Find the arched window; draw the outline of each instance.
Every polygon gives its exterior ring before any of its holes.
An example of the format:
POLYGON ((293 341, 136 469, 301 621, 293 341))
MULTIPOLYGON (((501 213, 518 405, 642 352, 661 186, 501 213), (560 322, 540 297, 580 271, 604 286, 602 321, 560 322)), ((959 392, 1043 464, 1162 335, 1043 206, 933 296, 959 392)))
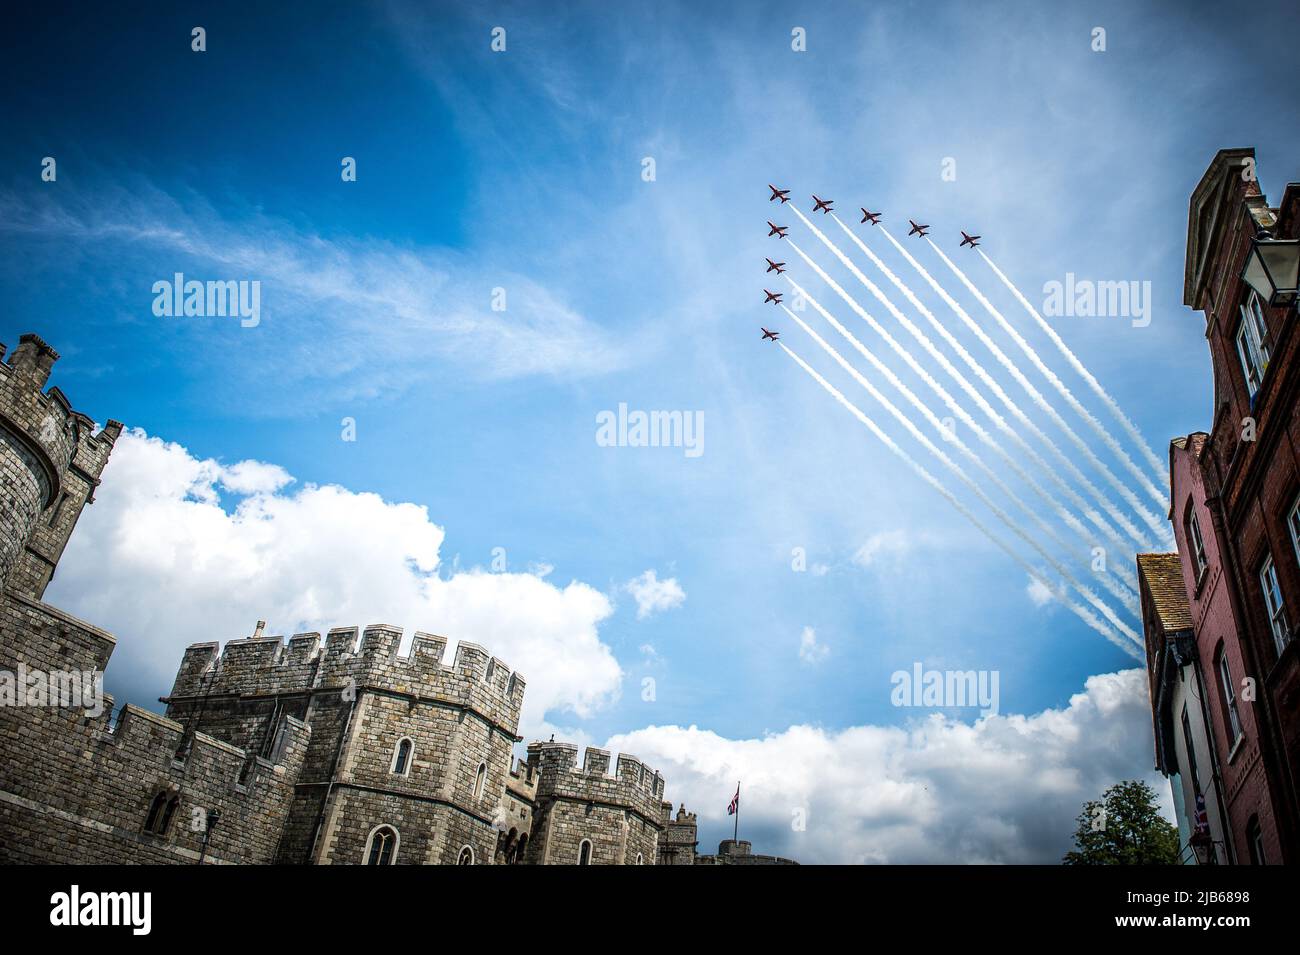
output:
POLYGON ((158 835, 165 835, 168 831, 172 819, 179 804, 179 796, 169 791, 164 791, 157 794, 151 804, 145 823, 145 831, 158 835))
POLYGON ((457 865, 475 865, 475 856, 472 846, 466 845, 461 850, 457 861, 457 865))
POLYGON ((395 748, 392 764, 390 768, 391 773, 404 776, 408 775, 411 763, 411 758, 413 751, 413 743, 409 737, 405 737, 400 740, 395 748))
POLYGON ((473 793, 474 799, 480 799, 484 792, 486 777, 486 762, 481 762, 477 770, 473 793))
POLYGON ((578 864, 583 866, 591 864, 592 850, 592 844, 589 839, 583 839, 580 844, 578 860, 578 864))
POLYGON ((400 838, 396 830, 392 826, 382 825, 371 831, 365 853, 366 865, 392 865, 395 861, 400 838))
POLYGON ((642 853, 638 853, 636 859, 636 865, 644 865, 644 857, 642 853))

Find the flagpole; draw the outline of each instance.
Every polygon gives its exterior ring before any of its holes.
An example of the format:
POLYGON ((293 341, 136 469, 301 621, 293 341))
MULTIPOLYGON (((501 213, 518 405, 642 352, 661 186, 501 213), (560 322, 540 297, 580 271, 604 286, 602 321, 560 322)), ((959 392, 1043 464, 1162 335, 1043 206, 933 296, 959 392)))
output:
POLYGON ((740 800, 739 802, 740 788, 740 783, 738 780, 738 784, 736 798, 736 807, 735 820, 733 834, 733 842, 738 842, 738 832, 739 810, 740 800))

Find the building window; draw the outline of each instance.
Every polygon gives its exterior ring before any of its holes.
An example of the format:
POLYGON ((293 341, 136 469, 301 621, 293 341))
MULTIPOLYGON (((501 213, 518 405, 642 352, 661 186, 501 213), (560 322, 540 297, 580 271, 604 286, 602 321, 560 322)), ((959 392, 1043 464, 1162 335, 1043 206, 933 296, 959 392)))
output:
POLYGON ((1300 495, 1298 495, 1289 512, 1287 518, 1287 524, 1293 545, 1293 550, 1297 558, 1297 563, 1300 564, 1300 495))
POLYGON ((1278 654, 1282 653, 1290 638, 1283 601, 1273 560, 1270 555, 1261 567, 1259 575, 1266 609, 1278 654))
POLYGON ((1250 858, 1252 865, 1266 865, 1267 861, 1263 847, 1261 827, 1257 816, 1250 816, 1247 827, 1247 840, 1250 858))
POLYGON ((1207 566, 1206 553, 1201 532, 1191 499, 1189 499, 1186 510, 1185 525, 1186 536, 1194 559, 1196 572, 1196 579, 1198 583, 1207 566))
POLYGON ((486 777, 486 763, 480 763, 476 775, 473 793, 474 799, 480 799, 484 792, 486 777))
POLYGON ((474 852, 471 846, 467 845, 460 850, 457 865, 475 865, 475 857, 474 852))
POLYGON ((166 835, 169 829, 171 821, 179 804, 179 796, 171 792, 164 791, 157 794, 151 804, 145 823, 145 831, 159 836, 166 835))
POLYGON ((382 825, 372 830, 367 845, 365 856, 367 865, 394 865, 400 838, 396 830, 390 826, 382 825))
POLYGON ((636 858, 636 862, 635 864, 639 866, 644 864, 644 857, 642 853, 638 853, 636 858))
POLYGON ((580 844, 578 859, 578 865, 583 866, 591 865, 592 847, 592 843, 588 839, 583 839, 580 844))
POLYGON ((1193 794, 1198 797, 1202 792, 1197 765, 1194 740, 1192 736, 1190 722, 1187 707, 1184 706, 1181 716, 1181 722, 1184 746, 1186 751, 1188 774, 1192 782, 1193 794))
POLYGON ((55 527, 61 514, 68 496, 67 492, 63 492, 59 497, 51 510, 47 523, 48 526, 55 527))
POLYGON ((1217 665, 1221 686, 1225 725, 1229 735, 1229 747, 1234 746, 1240 738, 1242 734, 1235 693, 1234 685, 1223 645, 1221 644, 1217 653, 1217 665))
POLYGON ((393 774, 405 776, 409 773, 413 748, 413 744, 410 738, 402 738, 395 748, 393 760, 390 770, 393 774))
POLYGON ((1252 401, 1260 386, 1269 361, 1270 344, 1261 306, 1257 295, 1252 291, 1246 303, 1240 307, 1241 319, 1236 336, 1236 346, 1245 376, 1248 393, 1252 401))

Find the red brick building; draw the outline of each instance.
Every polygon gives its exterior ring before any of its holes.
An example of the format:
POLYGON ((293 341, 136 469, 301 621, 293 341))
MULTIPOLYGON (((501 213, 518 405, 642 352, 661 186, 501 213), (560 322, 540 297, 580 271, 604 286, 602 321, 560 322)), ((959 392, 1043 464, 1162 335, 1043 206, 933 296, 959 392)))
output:
POLYGON ((1228 860, 1241 864, 1300 861, 1297 765, 1300 760, 1300 641, 1292 634, 1300 619, 1300 347, 1294 305, 1272 308, 1241 277, 1254 238, 1265 229, 1276 239, 1296 238, 1300 229, 1300 184, 1288 184, 1279 207, 1270 209, 1256 182, 1253 149, 1219 151, 1191 196, 1183 303, 1204 313, 1214 379, 1214 417, 1209 434, 1198 432, 1171 442, 1171 513, 1193 628, 1196 659, 1213 756, 1212 766, 1197 766, 1209 792, 1216 786, 1227 818, 1225 837, 1228 860))

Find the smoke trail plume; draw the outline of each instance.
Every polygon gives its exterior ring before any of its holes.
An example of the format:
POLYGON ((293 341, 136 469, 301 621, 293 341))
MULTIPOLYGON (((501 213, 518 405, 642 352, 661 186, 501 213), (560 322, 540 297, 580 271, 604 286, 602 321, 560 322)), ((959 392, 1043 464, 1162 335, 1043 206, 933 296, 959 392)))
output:
MULTIPOLYGON (((1119 629, 1136 640, 1138 636, 1114 614, 1113 610, 1078 580, 986 494, 983 489, 964 473, 948 455, 931 441, 905 414, 849 363, 828 343, 788 308, 782 304, 781 309, 794 321, 844 370, 848 373, 911 434, 928 451, 966 485, 993 514, 1013 533, 1038 553, 1042 558, 1112 622, 1119 629)), ((1044 530, 1054 537, 1055 533, 1042 524, 1044 530)), ((1135 604, 1130 610, 1137 612, 1135 604)))
MULTIPOLYGON (((893 246, 944 301, 963 323, 992 353, 999 362, 1026 391, 1039 408, 1058 425, 1075 447, 1103 476, 1157 536, 1163 538, 1168 529, 1167 524, 1147 509, 1132 491, 1092 450, 1075 431, 1068 426, 1058 413, 1001 349, 970 317, 965 311, 931 275, 883 226, 880 231, 893 246)), ((970 354, 926 308, 918 302, 907 286, 903 284, 902 290, 942 336, 1013 412, 1022 423, 1029 422, 1022 412, 970 354)), ((1160 494, 1142 472, 1134 467, 1139 477, 1160 503, 1160 494)), ((866 246, 836 217, 837 224, 861 247, 866 246)), ((1049 440, 1035 427, 1035 434, 1043 440, 1049 440)), ((1063 456, 1053 443, 1052 448, 1059 458, 1063 456)))
MULTIPOLYGON (((1123 551, 1130 546, 1101 515, 1084 502, 1077 492, 1016 432, 997 413, 961 373, 937 349, 924 333, 905 317, 874 283, 869 279, 825 236, 796 209, 795 213, 827 247, 890 312, 936 359, 999 429, 1016 443, 1017 447, 1037 465, 1066 497, 1077 507, 1123 551)), ((800 256, 855 312, 872 326, 928 385, 935 390, 950 408, 988 444, 987 434, 916 361, 837 283, 791 240, 786 241, 800 256)), ((1145 538, 1130 521, 1110 504, 1107 513, 1135 540, 1146 547, 1145 538)), ((1041 489, 995 442, 989 445, 995 448, 1019 476, 1041 493, 1041 489)), ((1102 495, 1103 507, 1110 503, 1102 495)))
POLYGON ((1169 474, 1167 466, 1151 449, 1136 426, 1123 411, 1115 400, 1100 384, 1068 347, 1056 332, 1033 307, 1021 292, 982 250, 977 249, 981 257, 1047 335, 1073 368, 1103 402, 1146 459, 1163 484, 1167 486, 1169 482, 1169 474))
POLYGON ((1020 557, 1014 550, 991 531, 936 478, 890 438, 880 427, 782 342, 778 341, 778 346, 796 363, 866 427, 919 477, 938 492, 988 539, 1007 554, 1032 578, 1037 581, 1088 625, 1135 659, 1142 661, 1142 653, 1134 643, 1126 640, 1099 619, 1086 607, 1060 593, 1039 572, 1020 557))
POLYGON ((977 299, 985 310, 1013 340, 1022 352, 1055 389, 1073 410, 1081 417, 1123 464, 1142 484, 1155 501, 1163 506, 1167 502, 1164 494, 1151 481, 1145 472, 1136 464, 1119 443, 1093 414, 1083 406, 1064 383, 1042 360, 1036 351, 964 273, 932 240, 926 239, 930 246, 970 293, 977 299))
MULTIPOLYGON (((787 275, 787 280, 797 295, 809 304, 921 414, 930 426, 956 448, 966 460, 978 469, 1047 535, 1068 553, 1072 550, 1029 505, 954 432, 943 423, 937 416, 893 370, 873 353, 823 306, 791 277, 787 275)), ((1121 563, 1100 578, 1104 587, 1136 615, 1138 611, 1136 600, 1137 580, 1121 563), (1120 581, 1112 580, 1111 573, 1118 577, 1120 581)), ((1093 537, 1071 512, 1043 492, 1044 497, 1059 517, 1087 544, 1093 544, 1093 537)), ((782 306, 790 317, 804 327, 804 323, 786 307, 782 306)), ((855 369, 849 371, 855 378, 859 377, 855 369)))
MULTIPOLYGON (((860 239, 836 217, 832 217, 855 244, 909 301, 1012 415, 1018 423, 1052 453, 1055 459, 1106 511, 1110 518, 1118 523, 1142 546, 1149 545, 1147 539, 1108 498, 1023 411, 975 359, 919 299, 911 289, 860 239)), ((908 329, 976 401, 984 400, 974 388, 942 355, 937 348, 919 329, 909 325, 908 329)), ((1129 489, 1104 467, 1102 473, 1157 535, 1162 531, 1158 519, 1145 510, 1129 489)), ((901 246, 886 232, 887 238, 902 252, 901 246)), ((1030 446, 1021 439, 1017 442, 1024 450, 1030 446)), ((1049 467, 1039 457, 1035 460, 1044 468, 1049 467)), ((919 271, 925 272, 913 258, 912 263, 919 271)), ((994 413, 981 405, 986 414, 994 413)), ((827 239, 819 234, 819 238, 831 245, 827 239)), ((1016 438, 1021 437, 1008 429, 1016 438)))

